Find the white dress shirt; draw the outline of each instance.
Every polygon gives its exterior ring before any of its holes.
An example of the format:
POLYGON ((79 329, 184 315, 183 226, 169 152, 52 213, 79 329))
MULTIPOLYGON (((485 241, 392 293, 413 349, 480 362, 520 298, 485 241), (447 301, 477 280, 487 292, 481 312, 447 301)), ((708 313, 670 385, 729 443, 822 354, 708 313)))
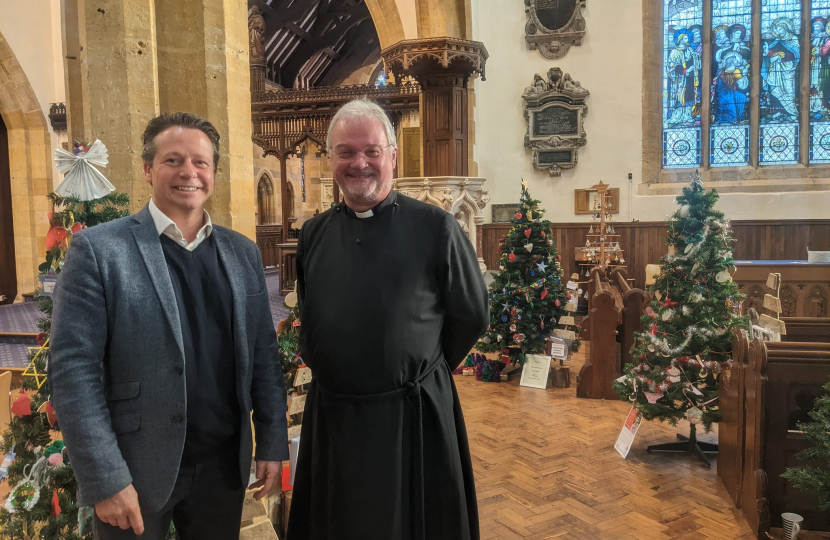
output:
POLYGON ((208 212, 204 209, 204 224, 198 232, 193 242, 188 243, 177 225, 156 206, 152 198, 151 199, 148 206, 156 228, 159 235, 163 234, 181 246, 190 251, 195 250, 212 232, 212 223, 208 212))

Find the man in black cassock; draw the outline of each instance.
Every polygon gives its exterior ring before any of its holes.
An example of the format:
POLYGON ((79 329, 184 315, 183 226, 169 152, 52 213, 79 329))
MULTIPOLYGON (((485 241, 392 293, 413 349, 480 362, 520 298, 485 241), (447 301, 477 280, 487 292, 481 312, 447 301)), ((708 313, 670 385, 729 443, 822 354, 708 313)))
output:
POLYGON ((287 540, 479 540, 479 528, 474 481, 465 426, 451 371, 459 365, 488 325, 488 296, 472 245, 453 216, 439 208, 409 198, 391 189, 397 151, 394 130, 382 109, 370 101, 358 100, 346 104, 333 118, 326 142, 335 178, 345 201, 304 223, 297 248, 297 288, 300 305, 300 352, 314 375, 306 403, 287 540))

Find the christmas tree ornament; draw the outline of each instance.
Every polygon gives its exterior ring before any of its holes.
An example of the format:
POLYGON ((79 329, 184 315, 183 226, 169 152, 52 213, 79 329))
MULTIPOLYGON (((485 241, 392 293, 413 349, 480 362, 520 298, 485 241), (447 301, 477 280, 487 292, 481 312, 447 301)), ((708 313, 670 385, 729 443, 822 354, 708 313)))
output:
POLYGON ((689 296, 689 301, 693 303, 698 303, 703 300, 703 296, 698 292, 692 292, 689 296))
POLYGON ((517 212, 515 215, 515 219, 517 220, 521 220, 522 218, 522 214, 521 212, 517 212))
POLYGON ((691 314, 693 310, 692 309, 690 306, 686 305, 684 305, 681 310, 683 314, 683 315, 687 315, 691 314))
POLYGON ((731 275, 729 272, 725 271, 720 271, 722 272, 717 273, 715 278, 718 283, 725 283, 731 281, 731 275))
POLYGON ((529 252, 531 252, 533 248, 533 244, 532 243, 528 243, 524 245, 524 248, 529 252))
POLYGON ((83 201, 99 199, 113 192, 115 188, 107 179, 94 165, 105 167, 108 163, 108 152, 105 146, 100 140, 96 140, 90 147, 77 142, 73 154, 61 148, 55 149, 55 165, 59 172, 65 175, 63 180, 54 192, 63 197, 73 197, 83 201))
POLYGON ((530 238, 531 234, 532 234, 532 230, 530 229, 526 229, 524 232, 524 234, 526 238, 530 238))
POLYGON ((555 302, 556 307, 561 307, 561 303, 560 299, 556 299, 555 302))
POLYGON ((516 262, 516 256, 511 247, 511 252, 508 256, 508 258, 510 261, 511 262, 516 262))
POLYGON ((542 262, 536 265, 538 269, 542 272, 545 272, 547 267, 549 266, 542 262))
POLYGON ((656 404, 659 399, 663 397, 664 394, 661 392, 644 392, 644 394, 649 404, 656 404))
POLYGON ((25 391, 22 391, 20 395, 15 400, 11 408, 11 412, 17 416, 20 417, 28 416, 32 414, 31 406, 31 402, 28 395, 25 391))
POLYGON ((543 301, 545 299, 548 294, 548 290, 546 287, 541 293, 540 297, 543 301))
POLYGON ((688 217, 690 212, 690 206, 687 204, 680 207, 679 214, 680 218, 684 219, 688 217))
POLYGON ((34 482, 28 478, 24 478, 12 489, 8 496, 5 504, 5 508, 9 513, 14 514, 18 512, 31 510, 38 501, 40 497, 40 488, 34 484, 34 482))
POLYGON ((693 407, 686 412, 686 419, 692 424, 699 424, 702 422, 702 418, 703 414, 702 410, 697 407, 693 407))
POLYGON ((665 321, 671 320, 674 316, 674 312, 672 309, 668 309, 662 312, 662 320, 665 321))
POLYGON ((516 330, 516 324, 511 324, 509 327, 509 328, 511 332, 515 332, 516 330))
POLYGON ((53 488, 53 494, 51 504, 52 510, 51 517, 56 517, 60 515, 61 511, 60 503, 58 495, 57 488, 53 488))

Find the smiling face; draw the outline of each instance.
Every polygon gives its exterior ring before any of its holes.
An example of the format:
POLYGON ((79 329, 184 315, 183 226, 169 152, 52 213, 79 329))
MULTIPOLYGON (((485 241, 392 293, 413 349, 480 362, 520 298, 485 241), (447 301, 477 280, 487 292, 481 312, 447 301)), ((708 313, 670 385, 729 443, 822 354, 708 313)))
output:
POLYGON ((384 200, 391 190, 393 171, 396 165, 397 149, 390 148, 383 125, 377 120, 371 119, 344 120, 337 122, 331 133, 331 153, 333 176, 344 196, 346 203, 355 210, 364 211, 384 200))
POLYGON ((207 135, 198 129, 173 126, 159 133, 155 138, 156 152, 152 165, 144 164, 145 180, 153 186, 153 200, 158 208, 172 220, 191 216, 195 213, 201 215, 205 204, 213 192, 215 175, 212 143, 207 135))

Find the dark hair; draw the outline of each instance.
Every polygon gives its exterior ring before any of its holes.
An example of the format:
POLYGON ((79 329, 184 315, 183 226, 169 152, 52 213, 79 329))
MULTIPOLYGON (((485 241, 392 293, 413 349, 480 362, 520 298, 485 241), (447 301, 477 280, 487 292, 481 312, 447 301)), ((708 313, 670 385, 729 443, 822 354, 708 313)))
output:
POLYGON ((152 166, 157 150, 155 139, 160 133, 171 127, 181 127, 201 130, 207 136, 211 143, 213 148, 214 171, 217 170, 219 158, 219 145, 220 135, 214 126, 208 121, 192 113, 177 112, 170 114, 162 114, 152 119, 148 124, 142 136, 143 145, 142 158, 145 164, 152 166))

